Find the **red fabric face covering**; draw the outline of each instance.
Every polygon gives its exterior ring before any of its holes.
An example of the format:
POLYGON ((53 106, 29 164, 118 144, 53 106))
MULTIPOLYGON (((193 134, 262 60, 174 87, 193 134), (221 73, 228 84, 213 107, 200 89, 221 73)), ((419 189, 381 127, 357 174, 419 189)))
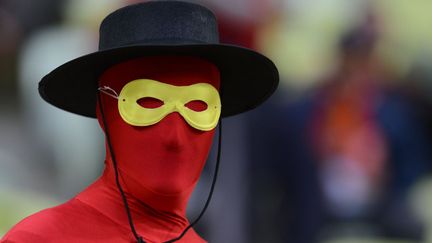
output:
MULTIPOLYGON (((104 130, 109 136, 118 166, 120 182, 126 196, 136 231, 148 243, 164 242, 178 237, 189 224, 186 215, 186 208, 189 197, 200 175, 209 152, 215 130, 204 132, 191 127, 178 113, 169 114, 157 124, 144 127, 129 126, 120 116, 117 106, 117 99, 101 93, 102 106, 107 128, 103 126, 103 122, 98 103, 97 112, 98 120, 104 130)), ((31 242, 35 243, 56 242, 62 243, 97 242, 137 242, 131 230, 123 201, 115 180, 115 172, 110 151, 107 147, 106 166, 103 175, 84 191, 66 203, 40 212, 29 217, 17 224, 0 242, 31 242)), ((180 86, 202 82, 209 83, 219 89, 219 73, 217 68, 212 64, 200 59, 191 57, 148 57, 128 61, 111 67, 101 75, 99 86, 108 86, 118 93, 127 82, 137 79, 145 78, 180 86)), ((177 242, 199 243, 206 242, 191 229, 177 242)), ((153 100, 144 100, 141 105, 148 107, 161 105, 153 100)), ((202 109, 202 103, 186 104, 196 110, 202 109)))
MULTIPOLYGON (((174 198, 183 200, 188 196, 198 179, 208 154, 214 131, 203 132, 190 127, 179 114, 175 113, 169 115, 155 125, 144 127, 132 126, 123 121, 118 112, 117 100, 101 94, 105 116, 112 144, 122 179, 127 191, 156 209, 172 211, 175 203, 176 210, 184 210, 183 204, 182 207, 172 200, 165 201, 157 198, 174 198)), ((100 86, 107 86, 115 90, 119 93, 125 84, 135 79, 146 78, 178 86, 190 85, 196 83, 209 83, 219 89, 219 73, 215 66, 203 60, 190 57, 154 57, 133 60, 119 64, 107 70, 100 78, 100 86)), ((152 104, 148 104, 154 101, 149 100, 145 106, 159 105, 157 101, 152 104)), ((102 124, 100 113, 98 108, 98 121, 102 124)), ((111 158, 111 154, 107 154, 107 158, 111 158)))
MULTIPOLYGON (((188 125, 178 113, 170 114, 158 123, 144 127, 138 127, 127 124, 120 116, 118 111, 117 100, 105 95, 101 94, 105 118, 111 142, 117 162, 122 185, 127 194, 155 211, 174 215, 177 220, 185 220, 185 212, 188 199, 201 173, 211 146, 214 130, 206 132, 200 131, 188 125)), ((196 83, 209 83, 219 89, 219 71, 213 64, 197 58, 187 57, 151 57, 131 60, 112 67, 102 74, 99 85, 110 87, 119 93, 123 86, 133 80, 142 78, 151 79, 178 86, 190 85, 196 83)), ((160 105, 158 101, 144 100, 143 106, 150 107, 160 105)), ((107 167, 112 168, 112 158, 107 147, 107 167)), ((200 103, 187 104, 193 109, 200 109, 200 103)), ((136 220, 136 224, 145 223, 150 224, 149 219, 143 218, 143 222, 136 220)), ((99 108, 97 112, 99 124, 103 124, 99 108)), ((146 237, 146 232, 139 232, 142 236, 146 237)), ((135 207, 131 205, 132 213, 135 207)), ((103 128, 106 132, 107 128, 103 128)))

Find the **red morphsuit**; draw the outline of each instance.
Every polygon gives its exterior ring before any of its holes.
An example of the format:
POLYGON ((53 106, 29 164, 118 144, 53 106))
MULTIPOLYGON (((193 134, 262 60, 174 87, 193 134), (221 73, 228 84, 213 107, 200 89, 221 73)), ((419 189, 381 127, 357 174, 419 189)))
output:
MULTIPOLYGON (((139 127, 129 125, 121 118, 117 106, 117 100, 107 95, 101 93, 102 107, 108 129, 104 127, 99 105, 97 105, 97 118, 103 130, 108 132, 118 166, 119 178, 125 193, 136 230, 146 242, 162 242, 178 237, 189 224, 186 216, 186 206, 191 193, 198 180, 208 155, 215 129, 206 132, 198 130, 188 125, 178 113, 171 113, 155 125, 139 127)), ((116 184, 112 156, 107 146, 104 174, 85 190, 64 204, 44 210, 24 219, 9 231, 0 242, 4 243, 21 242, 44 243, 54 242, 58 243, 103 242, 136 242, 129 225, 125 207, 116 184)), ((148 57, 131 60, 118 64, 108 69, 100 76, 99 87, 107 86, 118 92, 130 81, 143 78, 155 80, 173 85, 182 86, 198 83, 209 83, 219 90, 220 81, 219 72, 216 66, 202 59, 190 57, 165 57, 148 57)), ((205 241, 191 229, 178 242, 196 243, 205 241)), ((160 105, 158 101, 144 99, 140 104, 148 108, 160 105)), ((201 109, 202 104, 194 101, 185 105, 192 109, 201 109)))

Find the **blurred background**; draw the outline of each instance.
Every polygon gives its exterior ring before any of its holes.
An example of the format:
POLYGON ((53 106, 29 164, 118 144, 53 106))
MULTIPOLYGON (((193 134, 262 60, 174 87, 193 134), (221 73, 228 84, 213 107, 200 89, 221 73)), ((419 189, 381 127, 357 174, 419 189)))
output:
MULTIPOLYGON (((220 175, 210 207, 197 228, 201 235, 210 242, 331 243, 384 242, 393 243, 432 242, 432 112, 432 2, 428 0, 350 0, 203 0, 198 2, 211 8, 218 17, 222 42, 242 45, 262 52, 276 62, 281 78, 280 87, 274 96, 258 109, 236 117, 225 119, 220 175)), ((59 110, 42 101, 37 92, 38 81, 46 74, 66 61, 97 50, 98 26, 105 15, 119 7, 140 1, 116 0, 87 1, 83 0, 0 0, 0 237, 21 219, 39 210, 59 204, 74 196, 100 175, 103 165, 103 136, 96 121, 59 110)), ((203 205, 210 185, 215 156, 213 152, 189 206, 190 219, 196 217, 203 205)))

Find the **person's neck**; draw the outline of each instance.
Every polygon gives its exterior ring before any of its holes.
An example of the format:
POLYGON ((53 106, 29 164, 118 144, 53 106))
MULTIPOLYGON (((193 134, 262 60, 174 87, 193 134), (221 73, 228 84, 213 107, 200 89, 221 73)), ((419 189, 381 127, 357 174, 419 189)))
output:
MULTIPOLYGON (((136 231, 148 242, 163 242, 178 237, 189 224, 189 222, 186 217, 186 209, 187 203, 191 190, 180 195, 169 196, 159 195, 143 187, 138 191, 132 191, 128 190, 125 184, 134 183, 126 174, 119 170, 119 176, 121 179, 121 184, 125 194, 136 231)), ((126 211, 120 192, 115 180, 115 175, 111 159, 106 159, 106 166, 103 175, 75 198, 90 206, 123 227, 130 228, 126 211)), ((191 228, 180 242, 205 242, 191 228)))

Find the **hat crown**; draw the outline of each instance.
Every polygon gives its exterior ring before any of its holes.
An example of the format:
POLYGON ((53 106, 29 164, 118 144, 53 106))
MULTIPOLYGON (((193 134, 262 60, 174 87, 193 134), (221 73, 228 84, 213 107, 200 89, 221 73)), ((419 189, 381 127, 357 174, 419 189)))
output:
POLYGON ((219 38, 216 18, 212 12, 203 6, 187 2, 173 1, 152 1, 150 2, 140 3, 122 8, 108 15, 103 21, 100 28, 99 50, 104 50, 128 45, 141 44, 177 44, 215 44, 219 43, 219 38))

